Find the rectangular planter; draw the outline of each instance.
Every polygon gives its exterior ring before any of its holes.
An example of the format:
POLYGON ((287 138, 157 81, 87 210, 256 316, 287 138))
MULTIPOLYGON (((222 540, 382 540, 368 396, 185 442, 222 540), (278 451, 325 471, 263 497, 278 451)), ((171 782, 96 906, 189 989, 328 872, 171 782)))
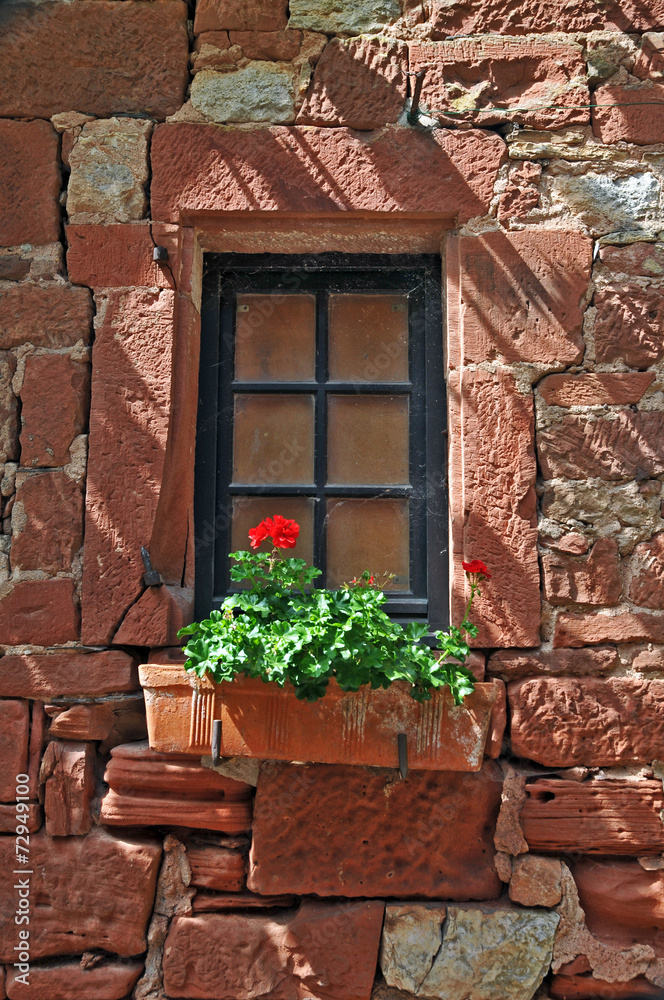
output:
POLYGON ((398 768, 398 735, 406 734, 410 769, 473 771, 480 770, 490 732, 493 705, 501 706, 502 682, 479 683, 462 706, 455 706, 447 687, 433 692, 431 701, 420 703, 410 697, 408 684, 399 681, 386 689, 361 688, 359 692, 344 692, 332 680, 323 699, 312 703, 298 700, 290 686, 284 688, 256 679, 238 677, 234 681, 217 684, 206 677, 201 680, 180 666, 151 663, 138 668, 145 696, 150 747, 161 752, 210 754, 213 719, 222 722, 221 756, 329 763, 341 763, 398 768))

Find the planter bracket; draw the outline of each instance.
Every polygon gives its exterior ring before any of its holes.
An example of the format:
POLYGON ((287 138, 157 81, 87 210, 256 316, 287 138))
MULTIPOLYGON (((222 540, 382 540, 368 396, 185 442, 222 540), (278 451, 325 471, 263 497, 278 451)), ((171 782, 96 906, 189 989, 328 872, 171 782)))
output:
POLYGON ((211 752, 212 762, 215 767, 219 765, 221 758, 222 720, 213 720, 212 725, 211 752))
POLYGON ((408 773, 408 759, 407 738, 407 734, 401 732, 397 737, 398 750, 399 768, 400 775, 402 780, 405 781, 408 773))

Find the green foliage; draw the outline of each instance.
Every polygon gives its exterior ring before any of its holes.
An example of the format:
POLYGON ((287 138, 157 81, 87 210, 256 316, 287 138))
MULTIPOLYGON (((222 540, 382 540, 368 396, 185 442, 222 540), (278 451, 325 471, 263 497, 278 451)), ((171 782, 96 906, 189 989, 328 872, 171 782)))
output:
POLYGON ((441 652, 435 653, 420 641, 428 629, 423 624, 412 623, 404 627, 390 619, 383 609, 386 599, 367 572, 359 580, 334 591, 316 589, 314 582, 321 572, 297 558, 280 558, 277 552, 253 554, 245 551, 233 553, 231 575, 235 582, 248 581, 251 586, 225 599, 221 611, 213 611, 208 619, 181 629, 179 635, 188 637, 184 650, 188 657, 185 668, 201 677, 208 673, 215 681, 232 680, 238 673, 283 685, 291 682, 298 698, 313 701, 323 696, 331 676, 344 691, 356 691, 363 685, 386 688, 397 679, 411 683, 411 697, 421 701, 431 699, 431 689, 448 685, 457 705, 474 689, 473 676, 464 664, 470 651, 464 635, 476 636, 477 630, 465 617, 462 625, 436 634, 441 652))

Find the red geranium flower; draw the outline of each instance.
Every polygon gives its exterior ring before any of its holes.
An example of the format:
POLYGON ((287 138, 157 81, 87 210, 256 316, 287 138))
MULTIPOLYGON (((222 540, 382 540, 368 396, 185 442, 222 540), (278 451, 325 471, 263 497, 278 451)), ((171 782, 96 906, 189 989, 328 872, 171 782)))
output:
POLYGON ((491 579, 491 574, 488 570, 484 562, 478 559, 476 559, 467 563, 462 561, 462 567, 467 574, 476 575, 482 575, 486 580, 491 579))
POLYGON ((257 526, 249 530, 248 534, 250 539, 252 548, 258 548, 263 541, 270 535, 264 520, 257 526))
POLYGON ((264 518, 257 527, 250 530, 249 535, 252 547, 257 548, 267 537, 271 538, 275 548, 294 548, 301 527, 293 520, 285 518, 281 515, 275 515, 274 518, 264 518))

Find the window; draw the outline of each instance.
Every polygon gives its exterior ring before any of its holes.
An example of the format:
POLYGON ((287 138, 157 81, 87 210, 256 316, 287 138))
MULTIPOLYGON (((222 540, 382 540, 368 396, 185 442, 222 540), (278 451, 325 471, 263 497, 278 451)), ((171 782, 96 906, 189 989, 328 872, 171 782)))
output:
POLYGON ((204 283, 196 473, 196 616, 206 616, 230 591, 228 552, 248 547, 247 531, 264 517, 278 512, 299 522, 302 531, 294 553, 324 570, 320 585, 335 587, 368 569, 377 575, 392 574, 385 587, 389 612, 398 618, 427 620, 432 630, 447 623, 447 512, 445 466, 446 411, 443 373, 440 258, 434 256, 346 255, 328 253, 306 257, 232 254, 207 256, 204 283))

